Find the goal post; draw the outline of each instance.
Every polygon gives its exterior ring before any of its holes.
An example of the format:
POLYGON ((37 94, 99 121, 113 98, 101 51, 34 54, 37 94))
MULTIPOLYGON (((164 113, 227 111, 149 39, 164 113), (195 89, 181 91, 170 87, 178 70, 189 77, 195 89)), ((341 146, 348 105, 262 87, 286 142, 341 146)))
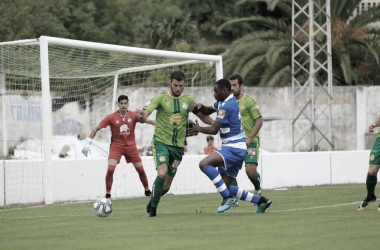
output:
MULTIPOLYGON (((94 186, 87 182, 73 188, 74 181, 92 173, 77 173, 72 177, 68 177, 68 169, 81 169, 78 162, 87 160, 80 152, 82 144, 78 144, 77 138, 84 135, 88 136, 90 129, 109 113, 116 111, 116 100, 118 95, 128 93, 131 109, 140 108, 157 93, 167 90, 170 74, 174 70, 182 70, 191 84, 191 93, 195 97, 214 84, 215 80, 223 78, 222 56, 158 50, 75 40, 44 36, 37 39, 33 39, 0 43, 1 63, 0 71, 1 79, 2 126, 0 131, 3 141, 1 150, 4 161, 4 175, 0 177, 0 185, 4 186, 4 196, 0 198, 0 204, 39 203, 51 204, 57 201, 82 200, 93 197, 95 193, 104 192, 103 187, 104 178, 94 186), (74 195, 69 193, 78 189, 94 189, 93 193, 85 195, 74 195), (64 178, 73 178, 72 182, 65 183, 64 178), (60 153, 65 147, 68 151, 61 156, 60 153), (19 167, 19 172, 14 172, 17 168, 10 165, 19 167), (42 192, 38 187, 42 186, 42 192)), ((110 131, 98 131, 93 151, 95 155, 91 161, 92 166, 105 164, 110 138, 110 131), (99 160, 93 159, 99 156, 99 160)), ((136 128, 139 135, 138 144, 139 149, 150 143, 153 128, 136 128)), ((131 197, 119 191, 116 197, 131 197)), ((114 184, 122 186, 122 180, 115 179, 114 184)), ((141 188, 141 184, 136 177, 135 187, 141 188)))

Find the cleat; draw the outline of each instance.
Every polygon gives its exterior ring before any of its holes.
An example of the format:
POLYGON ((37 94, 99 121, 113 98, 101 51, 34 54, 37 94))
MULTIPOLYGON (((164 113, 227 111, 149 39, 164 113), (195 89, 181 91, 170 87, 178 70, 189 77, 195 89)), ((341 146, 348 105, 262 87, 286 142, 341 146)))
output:
POLYGON ((228 198, 224 198, 221 204, 217 210, 218 213, 221 213, 231 208, 231 206, 238 200, 234 197, 226 197, 228 198))
POLYGON ((268 207, 272 204, 272 201, 263 197, 261 197, 259 203, 258 202, 258 207, 256 213, 264 213, 268 207))
POLYGON ((148 213, 150 213, 152 207, 151 206, 151 202, 150 200, 146 207, 147 214, 148 213))
POLYGON ((145 191, 145 196, 150 197, 152 195, 152 191, 151 193, 150 189, 146 190, 145 191))
POLYGON ((151 218, 156 217, 156 210, 157 208, 150 207, 150 211, 142 218, 151 218))
POLYGON ((239 204, 237 200, 231 207, 239 207, 239 204))
POLYGON ((358 207, 357 210, 360 211, 366 210, 369 204, 374 203, 372 202, 376 201, 376 196, 374 195, 367 195, 367 196, 363 201, 358 207))

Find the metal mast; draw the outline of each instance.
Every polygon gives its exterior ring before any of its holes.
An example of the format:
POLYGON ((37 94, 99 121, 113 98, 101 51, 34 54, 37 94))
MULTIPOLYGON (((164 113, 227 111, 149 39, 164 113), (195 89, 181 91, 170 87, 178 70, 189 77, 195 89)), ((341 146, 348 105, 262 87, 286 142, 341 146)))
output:
POLYGON ((292 124, 293 128, 293 151, 303 151, 334 150, 334 145, 332 139, 332 75, 331 42, 330 0, 292 0, 292 78, 293 120, 292 124))

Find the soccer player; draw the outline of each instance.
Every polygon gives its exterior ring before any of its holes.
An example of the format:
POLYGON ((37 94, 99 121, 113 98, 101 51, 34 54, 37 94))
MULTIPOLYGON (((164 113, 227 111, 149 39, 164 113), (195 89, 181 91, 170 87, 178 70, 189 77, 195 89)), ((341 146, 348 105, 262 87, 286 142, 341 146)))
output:
MULTIPOLYGON (((151 196, 151 192, 149 188, 148 181, 142 162, 137 149, 134 132, 136 123, 141 122, 134 111, 128 110, 129 102, 128 96, 124 95, 120 95, 118 98, 118 104, 119 110, 106 116, 97 126, 93 128, 85 145, 82 150, 82 153, 87 157, 94 137, 100 129, 110 126, 112 135, 108 160, 108 168, 105 179, 106 187, 106 198, 111 199, 111 191, 113 180, 113 175, 117 165, 120 161, 121 157, 124 156, 127 163, 132 162, 137 172, 145 190, 145 196, 151 196)), ((146 123, 154 125, 154 121, 147 120, 146 123)))
MULTIPOLYGON (((363 201, 357 208, 359 211, 366 210, 369 204, 373 203, 376 199, 375 193, 375 189, 377 182, 377 173, 379 172, 380 164, 380 129, 377 136, 377 137, 373 144, 370 155, 369 163, 369 167, 367 176, 366 181, 367 196, 363 201)), ((380 126, 380 114, 375 120, 374 122, 369 125, 369 131, 370 133, 374 132, 374 128, 380 126)), ((379 213, 380 211, 380 206, 379 204, 378 211, 379 213)))
POLYGON ((236 179, 238 173, 246 156, 246 137, 241 125, 239 108, 235 98, 231 91, 231 85, 228 79, 221 79, 216 82, 214 86, 214 96, 217 102, 214 103, 213 106, 206 106, 199 104, 194 104, 193 112, 199 111, 205 115, 209 115, 217 111, 216 119, 211 126, 205 127, 199 126, 198 122, 193 126, 192 130, 207 134, 216 134, 220 131, 220 136, 222 143, 222 147, 215 152, 205 157, 199 164, 201 170, 214 184, 223 199, 222 203, 217 210, 219 214, 229 209, 237 200, 236 198, 253 203, 258 205, 256 213, 264 213, 267 208, 271 205, 272 201, 262 196, 261 197, 248 192, 239 187, 230 185, 233 180, 236 179))
MULTIPOLYGON (((181 71, 173 71, 170 77, 170 89, 155 96, 152 100, 145 104, 143 110, 135 110, 141 121, 145 121, 150 114, 157 109, 155 124, 155 129, 152 143, 153 155, 157 172, 157 176, 154 182, 152 190, 152 196, 146 208, 147 212, 146 218, 155 217, 157 213, 157 208, 162 196, 168 192, 184 153, 184 144, 189 113, 192 111, 189 107, 196 102, 191 96, 182 93, 186 82, 184 73, 181 71)), ((207 124, 211 124, 213 122, 211 118, 202 114, 196 114, 200 119, 207 124)))
MULTIPOLYGON (((245 162, 246 174, 254 186, 255 190, 254 193, 260 197, 262 192, 260 182, 260 175, 257 171, 258 162, 259 158, 259 131, 263 124, 259 106, 255 99, 243 92, 243 78, 237 74, 233 74, 228 78, 231 84, 232 92, 235 97, 238 104, 241 116, 241 121, 246 137, 247 153, 246 151, 245 162)), ((237 186, 237 183, 234 185, 237 186)))

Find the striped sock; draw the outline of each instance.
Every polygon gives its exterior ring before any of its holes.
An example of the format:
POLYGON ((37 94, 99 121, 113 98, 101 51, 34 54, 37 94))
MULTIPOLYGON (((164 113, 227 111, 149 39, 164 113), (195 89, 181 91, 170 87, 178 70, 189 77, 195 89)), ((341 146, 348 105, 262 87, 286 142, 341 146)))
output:
POLYGON ((217 170, 212 166, 208 166, 206 167, 201 169, 201 171, 207 175, 209 179, 213 182, 218 191, 223 198, 226 198, 230 196, 230 193, 221 176, 217 170))
POLYGON ((235 186, 230 186, 229 189, 230 193, 240 200, 249 202, 257 204, 259 201, 261 197, 259 196, 257 196, 251 193, 246 191, 239 187, 235 186))

